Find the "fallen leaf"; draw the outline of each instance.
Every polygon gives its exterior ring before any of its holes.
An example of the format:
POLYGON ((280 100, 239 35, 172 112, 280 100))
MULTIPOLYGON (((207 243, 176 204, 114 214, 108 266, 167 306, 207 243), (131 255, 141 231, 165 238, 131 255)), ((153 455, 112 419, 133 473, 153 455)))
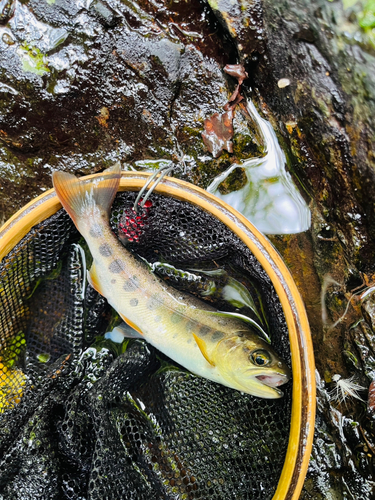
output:
POLYGON ((238 80, 238 84, 235 90, 224 107, 225 113, 221 114, 217 113, 206 119, 204 123, 204 131, 202 135, 203 140, 210 153, 216 158, 222 153, 224 149, 233 154, 233 146, 232 139, 234 131, 233 128, 233 117, 234 109, 238 103, 242 101, 243 97, 240 93, 242 83, 248 76, 243 66, 239 64, 235 65, 227 65, 224 67, 224 71, 238 80))
POLYGON ((238 80, 238 84, 241 85, 246 78, 248 78, 248 74, 246 73, 245 69, 242 65, 238 64, 236 65, 227 65, 224 67, 224 71, 231 76, 237 79, 238 80))
POLYGON ((231 140, 233 136, 233 109, 231 108, 223 114, 215 113, 204 121, 204 131, 202 135, 203 140, 210 153, 216 158, 221 154, 224 149, 231 153, 233 152, 233 144, 231 140))

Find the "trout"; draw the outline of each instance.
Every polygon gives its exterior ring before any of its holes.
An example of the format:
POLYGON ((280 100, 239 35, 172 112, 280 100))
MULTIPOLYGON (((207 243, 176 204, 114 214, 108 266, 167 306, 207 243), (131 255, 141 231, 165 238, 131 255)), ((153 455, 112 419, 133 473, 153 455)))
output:
POLYGON ((88 275, 89 282, 139 335, 173 360, 195 374, 234 389, 263 398, 280 398, 283 394, 279 387, 290 379, 290 370, 266 342, 257 335, 250 325, 230 313, 219 312, 208 304, 188 294, 175 289, 152 273, 147 264, 125 248, 111 230, 109 219, 110 209, 119 185, 122 167, 118 163, 93 179, 80 180, 73 175, 62 172, 53 172, 53 182, 56 193, 63 206, 86 241, 93 258, 93 263, 88 275))

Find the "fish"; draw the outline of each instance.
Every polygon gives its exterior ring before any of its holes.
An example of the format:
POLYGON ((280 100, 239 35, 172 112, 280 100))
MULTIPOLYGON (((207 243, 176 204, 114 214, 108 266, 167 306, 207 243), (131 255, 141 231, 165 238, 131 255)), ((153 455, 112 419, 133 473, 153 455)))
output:
POLYGON ((172 287, 153 273, 147 263, 123 246, 111 229, 109 220, 111 207, 119 186, 122 166, 118 163, 94 178, 82 180, 69 173, 59 171, 53 172, 53 183, 57 196, 89 247, 93 260, 91 268, 87 274, 88 281, 109 303, 135 332, 135 336, 139 336, 180 365, 195 374, 233 389, 259 397, 269 399, 280 398, 284 393, 278 388, 290 379, 290 370, 286 364, 263 339, 259 337, 252 327, 233 313, 218 311, 206 302, 172 287))

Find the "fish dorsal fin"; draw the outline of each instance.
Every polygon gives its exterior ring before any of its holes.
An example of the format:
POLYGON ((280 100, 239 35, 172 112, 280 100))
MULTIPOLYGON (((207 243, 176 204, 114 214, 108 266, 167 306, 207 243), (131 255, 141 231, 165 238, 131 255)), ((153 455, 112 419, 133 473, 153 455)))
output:
POLYGON ((215 366, 215 363, 210 359, 207 351, 207 347, 205 342, 193 333, 193 336, 202 354, 207 361, 210 365, 215 366))
POLYGON ((247 316, 235 312, 215 311, 206 311, 210 314, 222 317, 233 318, 241 320, 246 323, 250 324, 259 331, 259 332, 268 343, 271 343, 271 340, 269 336, 257 322, 247 316))
POLYGON ((123 320, 126 323, 137 332, 141 335, 143 336, 143 332, 141 330, 138 326, 126 317, 123 314, 119 313, 120 316, 123 320))
POLYGON ((87 271, 87 278, 90 285, 99 293, 104 296, 103 290, 98 277, 96 266, 94 261, 89 271, 87 271))

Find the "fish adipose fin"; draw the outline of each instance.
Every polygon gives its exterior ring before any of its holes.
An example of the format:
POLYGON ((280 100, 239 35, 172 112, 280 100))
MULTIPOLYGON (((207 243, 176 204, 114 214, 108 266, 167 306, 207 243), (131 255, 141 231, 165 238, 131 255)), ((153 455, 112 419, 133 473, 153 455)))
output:
POLYGON ((124 322, 141 335, 143 336, 143 332, 141 331, 137 325, 136 325, 122 314, 120 312, 119 314, 121 318, 122 318, 124 322))
POLYGON ((202 354, 207 361, 210 365, 215 366, 215 362, 211 361, 208 355, 207 350, 206 344, 203 340, 198 337, 193 333, 193 336, 202 354))
POLYGON ((52 177, 55 190, 58 197, 61 203, 72 219, 79 231, 80 220, 84 219, 91 218, 99 213, 109 213, 112 203, 118 189, 121 176, 121 166, 118 161, 114 166, 105 170, 101 175, 91 179, 80 179, 73 175, 65 172, 54 172, 52 177))

